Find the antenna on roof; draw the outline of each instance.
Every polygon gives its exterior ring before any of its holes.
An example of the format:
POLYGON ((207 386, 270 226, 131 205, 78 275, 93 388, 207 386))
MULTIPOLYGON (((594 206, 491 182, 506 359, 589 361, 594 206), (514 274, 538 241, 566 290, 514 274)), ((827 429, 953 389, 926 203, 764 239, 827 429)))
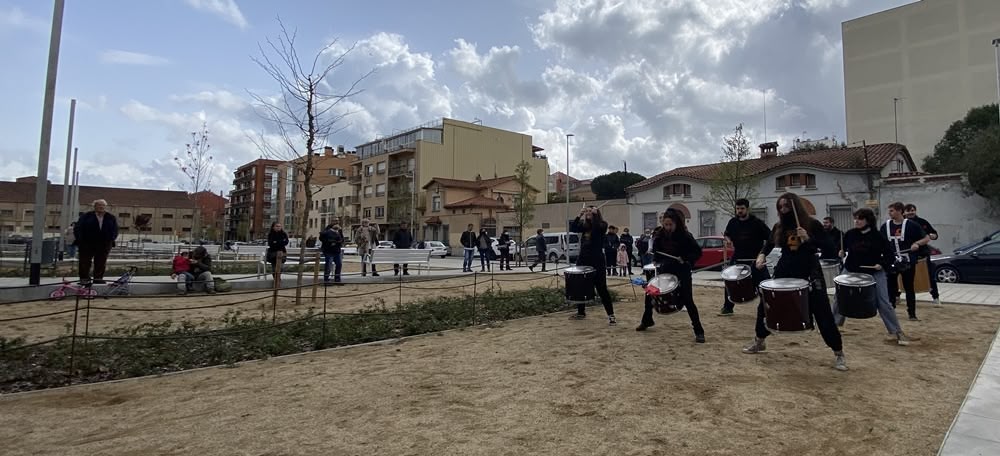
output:
POLYGON ((763 126, 764 142, 767 143, 767 133, 766 112, 766 108, 767 92, 765 88, 762 92, 763 92, 763 126))

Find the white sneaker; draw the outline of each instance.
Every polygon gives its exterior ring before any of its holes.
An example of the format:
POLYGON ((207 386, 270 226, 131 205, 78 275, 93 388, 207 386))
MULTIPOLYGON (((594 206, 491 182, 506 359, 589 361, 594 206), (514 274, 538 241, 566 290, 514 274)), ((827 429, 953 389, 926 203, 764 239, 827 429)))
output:
POLYGON ((843 353, 836 354, 836 356, 834 368, 840 371, 845 371, 849 370, 849 369, 846 363, 846 359, 843 353))
POLYGON ((614 315, 610 315, 609 317, 608 315, 608 322, 609 326, 616 326, 616 318, 614 315))
POLYGON ((745 354, 756 354, 762 352, 766 350, 766 345, 765 340, 754 337, 751 343, 743 347, 742 352, 745 354))
POLYGON ((902 332, 900 332, 896 334, 897 344, 901 346, 908 346, 910 343, 911 339, 902 332))
POLYGON ((933 304, 936 306, 941 306, 942 304, 939 298, 935 298, 933 301, 933 304))

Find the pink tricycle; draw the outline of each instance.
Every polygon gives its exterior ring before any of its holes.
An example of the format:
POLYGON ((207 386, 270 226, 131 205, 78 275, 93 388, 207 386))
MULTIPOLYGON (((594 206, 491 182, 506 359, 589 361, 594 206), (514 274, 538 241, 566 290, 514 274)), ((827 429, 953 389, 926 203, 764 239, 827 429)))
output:
POLYGON ((50 294, 50 300, 60 300, 66 296, 67 292, 71 295, 75 294, 76 295, 91 298, 97 297, 97 290, 89 287, 83 286, 76 282, 68 281, 64 278, 60 287, 54 290, 50 294))

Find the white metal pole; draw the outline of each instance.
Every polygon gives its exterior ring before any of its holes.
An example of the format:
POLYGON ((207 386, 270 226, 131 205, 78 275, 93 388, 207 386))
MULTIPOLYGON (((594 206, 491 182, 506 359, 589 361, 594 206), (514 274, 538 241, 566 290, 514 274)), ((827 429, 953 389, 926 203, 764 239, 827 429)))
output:
POLYGON ((991 41, 995 48, 996 59, 997 71, 997 76, 998 98, 998 113, 1000 113, 1000 37, 991 41))
POLYGON ((80 216, 78 215, 79 209, 79 174, 77 170, 78 148, 74 148, 72 169, 71 178, 70 210, 70 217, 73 222, 80 216))
POLYGON ((60 229, 64 232, 60 236, 60 242, 59 249, 60 253, 65 252, 66 248, 65 235, 65 231, 68 227, 71 220, 69 204, 69 196, 71 192, 70 185, 70 175, 71 171, 70 167, 72 152, 73 129, 74 127, 76 100, 71 98, 69 123, 64 171, 63 191, 62 200, 60 229))
POLYGON ((566 188, 565 209, 566 231, 569 232, 570 210, 569 212, 570 192, 569 180, 570 178, 570 157, 569 138, 574 136, 574 134, 566 134, 566 178, 564 181, 564 185, 566 188))
POLYGON ((48 186, 48 165, 51 140, 52 120, 57 76, 59 49, 60 45, 64 6, 64 0, 55 0, 51 28, 46 81, 43 105, 43 114, 40 138, 38 169, 36 177, 35 208, 33 220, 33 226, 29 285, 40 285, 40 280, 42 253, 42 241, 45 229, 46 201, 48 186))

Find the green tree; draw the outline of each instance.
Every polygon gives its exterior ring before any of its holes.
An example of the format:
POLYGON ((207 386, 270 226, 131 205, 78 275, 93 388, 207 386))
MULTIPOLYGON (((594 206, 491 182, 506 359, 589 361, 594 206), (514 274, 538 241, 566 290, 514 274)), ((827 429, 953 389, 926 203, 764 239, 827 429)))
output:
POLYGON ((941 173, 964 172, 966 151, 971 143, 976 140, 980 133, 1000 123, 997 103, 970 109, 964 118, 953 123, 946 131, 944 136, 935 147, 933 154, 925 158, 923 164, 924 170, 931 173, 941 173))
POLYGON ((643 175, 631 172, 617 171, 611 173, 595 177, 591 183, 591 190, 596 196, 597 200, 619 199, 627 197, 625 189, 630 186, 646 179, 643 175))
POLYGON ((744 136, 742 123, 735 128, 733 135, 725 137, 722 149, 722 161, 716 174, 710 181, 708 194, 705 199, 705 204, 726 214, 735 215, 735 200, 744 198, 754 201, 759 180, 753 174, 750 167, 751 151, 749 140, 744 136))
POLYGON ((962 171, 968 175, 968 184, 974 192, 987 199, 991 204, 994 210, 1000 210, 1000 126, 994 125, 988 129, 981 131, 968 143, 964 152, 964 159, 962 165, 962 171))
POLYGON ((530 185, 530 178, 531 164, 523 160, 516 167, 514 175, 514 180, 518 186, 518 192, 515 196, 513 206, 515 221, 519 228, 519 245, 523 245, 524 239, 524 227, 532 221, 534 216, 535 202, 535 198, 538 192, 535 188, 530 185))

